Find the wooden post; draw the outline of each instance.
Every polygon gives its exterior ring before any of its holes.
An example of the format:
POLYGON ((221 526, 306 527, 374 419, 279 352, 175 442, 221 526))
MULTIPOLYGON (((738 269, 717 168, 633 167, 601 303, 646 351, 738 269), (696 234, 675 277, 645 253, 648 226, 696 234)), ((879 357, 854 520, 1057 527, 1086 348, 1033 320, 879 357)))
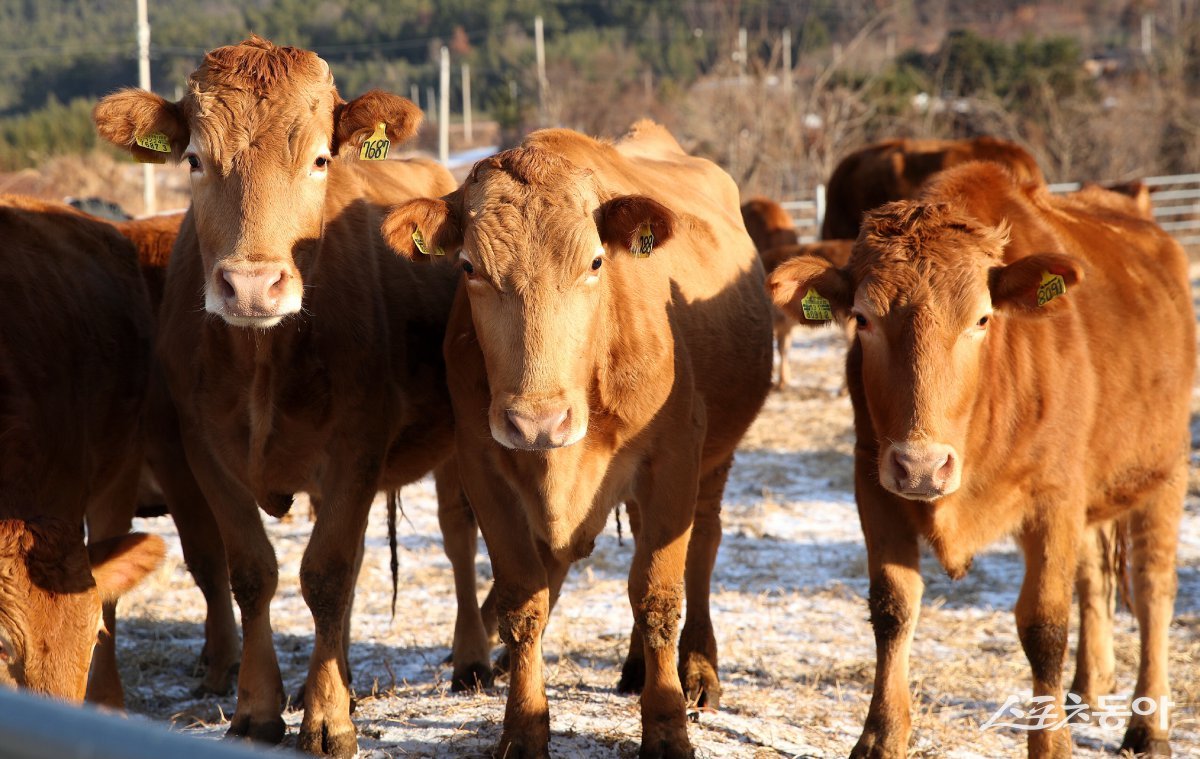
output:
POLYGON ((468 63, 461 64, 461 76, 463 115, 464 140, 467 145, 473 144, 473 132, 471 99, 470 80, 470 67, 468 63))
MULTIPOLYGON (((145 90, 151 90, 149 47, 150 49, 150 29, 148 21, 147 0, 137 0, 137 36, 139 71, 139 87, 145 90)), ((142 163, 143 181, 143 214, 148 215, 156 214, 156 193, 154 165, 149 163, 142 163)))
POLYGON ((438 127, 439 125, 439 159, 444 165, 448 163, 449 145, 449 137, 450 69, 449 49, 443 45, 440 50, 440 86, 438 127))

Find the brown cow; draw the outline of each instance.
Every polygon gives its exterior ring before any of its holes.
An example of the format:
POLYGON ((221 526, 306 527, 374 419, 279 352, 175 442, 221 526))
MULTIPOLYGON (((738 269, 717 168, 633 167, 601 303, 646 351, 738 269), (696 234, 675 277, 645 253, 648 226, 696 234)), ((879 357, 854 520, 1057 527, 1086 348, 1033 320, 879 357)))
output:
MULTIPOLYGON (((1020 187, 996 164, 976 163, 945 173, 921 201, 889 204, 868 217, 849 266, 838 269, 816 259, 795 259, 771 276, 774 299, 804 322, 803 299, 823 298, 837 318, 855 318, 859 331, 846 363, 856 424, 856 494, 868 552, 871 618, 877 641, 877 672, 869 714, 853 757, 903 757, 910 737, 908 653, 920 603, 919 545, 924 538, 951 577, 963 577, 975 552, 1005 534, 1014 533, 1025 554, 1026 573, 1016 608, 1019 636, 1032 668, 1034 696, 1052 700, 1056 716, 1064 716, 1061 683, 1072 583, 1087 525, 1121 521, 1131 537, 1134 601, 1143 645, 1135 698, 1150 698, 1164 708, 1167 695, 1167 637, 1176 585, 1175 549, 1187 474, 1189 404, 1195 356, 1195 320, 1188 287, 1187 260, 1180 247, 1154 224, 1080 197, 1054 198, 1043 187, 1020 187)), ((1137 753, 1168 754, 1165 714, 1132 717, 1122 747, 1137 753)), ((1070 755, 1069 730, 1031 730, 1028 753, 1036 757, 1070 755)))
POLYGON ((926 181, 941 171, 969 161, 984 160, 1006 165, 1018 180, 1041 184, 1044 180, 1035 159, 1018 144, 987 136, 968 140, 932 140, 892 139, 866 146, 843 158, 830 177, 827 188, 827 205, 821 231, 821 239, 856 239, 865 213, 888 202, 915 198, 926 181))
POLYGON ((1107 184, 1084 183, 1079 193, 1090 197, 1092 201, 1104 205, 1111 205, 1116 210, 1139 216, 1150 221, 1155 221, 1149 187, 1139 179, 1131 181, 1107 184))
POLYGON ((0 682, 68 699, 90 699, 119 709, 124 703, 115 657, 115 598, 157 565, 165 549, 160 538, 129 533, 142 457, 141 414, 150 359, 151 321, 132 246, 106 223, 93 220, 65 206, 14 196, 1 196, 0 205, 0 385, 0 682), (86 518, 90 545, 85 549, 82 528, 86 518), (95 661, 90 683, 87 676, 95 649, 95 661))
MULTIPOLYGON (((759 248, 765 272, 767 276, 785 262, 799 256, 815 256, 823 259, 838 267, 844 266, 848 262, 854 242, 850 240, 828 240, 811 243, 786 245, 763 250, 759 248)), ((783 310, 773 306, 772 313, 776 348, 779 359, 780 371, 776 387, 781 390, 789 386, 791 381, 790 364, 788 357, 791 340, 791 333, 797 322, 783 310)))
POLYGON ((790 216, 780 204, 768 198, 758 196, 752 198, 741 206, 742 217, 746 229, 759 253, 772 248, 797 244, 798 238, 794 224, 790 216))
POLYGON ((338 152, 355 153, 382 126, 393 143, 414 135, 421 112, 406 99, 376 91, 346 103, 339 97, 326 63, 313 53, 254 38, 209 52, 176 104, 145 91, 127 90, 103 99, 93 114, 102 137, 142 155, 137 138, 157 133, 191 169, 192 204, 171 255, 157 346, 178 412, 188 459, 220 527, 244 630, 237 705, 229 733, 272 742, 282 739, 284 693, 271 637, 269 605, 277 584, 277 563, 255 505, 277 516, 287 510, 294 492, 306 491, 316 500, 316 522, 300 570, 301 589, 315 619, 315 641, 306 687, 299 747, 311 752, 350 757, 358 750, 348 691, 347 627, 368 512, 376 491, 396 489, 437 467, 440 515, 459 590, 460 614, 455 633, 456 677, 471 677, 458 663, 487 661, 487 640, 475 595, 474 561, 475 531, 452 468, 453 423, 440 348, 458 276, 451 267, 416 266, 395 257, 379 237, 382 203, 449 192, 455 184, 444 168, 425 160, 363 162, 337 159, 338 152))
POLYGON ((709 584, 720 536, 720 502, 735 447, 763 403, 770 381, 769 305, 760 292, 761 266, 738 213, 738 188, 711 162, 686 155, 665 129, 644 121, 615 146, 566 130, 537 131, 520 146, 478 163, 460 189, 440 200, 415 200, 399 206, 388 216, 384 236, 405 257, 417 257, 412 234, 448 252, 459 250, 463 281, 448 325, 445 348, 463 484, 486 539, 494 570, 500 634, 510 653, 510 687, 498 756, 546 756, 550 717, 544 689, 541 642, 548 614, 570 564, 588 553, 616 503, 627 500, 637 542, 628 584, 636 631, 622 685, 642 688, 642 756, 690 756, 684 696, 716 705, 719 693, 715 639, 708 613, 709 584), (686 574, 687 613, 675 666, 676 633, 686 574))
MULTIPOLYGON (((164 505, 176 524, 185 561, 206 601, 205 642, 199 661, 206 673, 196 692, 223 694, 230 690, 240 651, 240 647, 231 603, 229 575, 219 528, 187 462, 179 427, 178 415, 160 366, 154 362, 146 407, 146 465, 143 469, 139 491, 139 516, 163 512, 156 510, 164 505)), ((157 316, 161 306, 171 252, 185 214, 180 212, 113 223, 120 233, 134 243, 152 311, 157 316)))

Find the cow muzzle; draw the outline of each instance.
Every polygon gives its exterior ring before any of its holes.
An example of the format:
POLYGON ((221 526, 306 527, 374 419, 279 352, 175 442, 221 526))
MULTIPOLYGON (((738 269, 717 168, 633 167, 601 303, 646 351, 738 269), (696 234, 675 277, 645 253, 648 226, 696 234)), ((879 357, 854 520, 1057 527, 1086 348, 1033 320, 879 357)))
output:
POLYGON ((586 413, 581 420, 570 404, 560 402, 533 404, 511 402, 493 405, 490 421, 491 432, 494 439, 507 448, 522 450, 547 450, 567 446, 579 441, 586 432, 586 413))
POLYGON ((879 463, 880 483, 889 491, 906 499, 929 501, 951 494, 959 488, 961 481, 961 458, 952 446, 938 443, 922 442, 893 443, 881 452, 879 463))
POLYGON ((206 290, 205 307, 208 312, 220 316, 228 323, 234 326, 267 329, 276 325, 285 317, 301 311, 302 287, 299 277, 288 267, 276 264, 237 267, 217 265, 206 290))

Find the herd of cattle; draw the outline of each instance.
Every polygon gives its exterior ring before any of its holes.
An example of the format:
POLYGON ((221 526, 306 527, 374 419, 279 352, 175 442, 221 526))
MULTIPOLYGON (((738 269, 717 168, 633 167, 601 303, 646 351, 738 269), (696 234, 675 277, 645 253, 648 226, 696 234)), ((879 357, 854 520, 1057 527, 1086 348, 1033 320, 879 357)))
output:
MULTIPOLYGON (((422 113, 409 101, 377 90, 345 103, 319 56, 254 38, 209 52, 177 103, 137 89, 105 97, 93 112, 100 136, 146 160, 164 152, 190 166, 192 204, 187 214, 110 224, 62 206, 10 196, 0 206, 0 681, 48 694, 122 706, 114 643, 116 599, 162 559, 162 541, 127 531, 149 471, 176 522, 186 562, 207 602, 204 689, 238 694, 228 734, 275 744, 284 737, 284 695, 269 614, 279 569, 257 509, 281 517, 298 491, 310 494, 315 518, 299 577, 315 626, 298 746, 314 754, 355 755, 347 650, 350 611, 371 501, 433 472, 458 605, 452 652, 454 689, 492 685, 495 636, 504 644, 509 690, 498 757, 547 756, 550 735, 540 639, 570 563, 587 555, 615 505, 626 503, 636 543, 628 584, 635 622, 618 689, 641 694, 643 757, 690 757, 686 707, 719 704, 721 688, 709 589, 719 543, 721 499, 736 448, 771 387, 773 320, 786 384, 791 326, 844 324, 849 345, 845 382, 854 407, 856 495, 867 552, 878 668, 868 718, 852 757, 905 757, 910 734, 909 651, 921 602, 920 545, 926 543, 952 578, 965 574, 976 551, 1011 533, 1027 561, 1015 617, 1038 695, 1064 710, 1062 679, 1073 586, 1082 617, 1074 691, 1087 700, 1112 689, 1112 546, 1127 544, 1142 653, 1134 697, 1167 697, 1167 638, 1175 591, 1175 549, 1186 481, 1195 339, 1185 253, 1148 218, 1144 187, 1050 195, 1033 160, 1017 146, 990 138, 958 143, 886 142, 850 155, 831 177, 824 241, 803 247, 779 205, 759 198, 742 205, 734 181, 710 161, 687 155, 663 127, 642 121, 615 144, 557 128, 533 133, 520 146, 480 161, 461 185, 426 159, 365 161, 364 140, 403 142, 416 132, 422 113), (477 529, 486 540, 495 582, 482 606, 475 593, 477 529), (242 611, 240 644, 229 592, 242 611)), ((1138 754, 1169 754, 1167 730, 1155 717, 1133 716, 1123 747, 1138 754)), ((1030 756, 1069 756, 1070 733, 1066 729, 1029 732, 1030 756)))

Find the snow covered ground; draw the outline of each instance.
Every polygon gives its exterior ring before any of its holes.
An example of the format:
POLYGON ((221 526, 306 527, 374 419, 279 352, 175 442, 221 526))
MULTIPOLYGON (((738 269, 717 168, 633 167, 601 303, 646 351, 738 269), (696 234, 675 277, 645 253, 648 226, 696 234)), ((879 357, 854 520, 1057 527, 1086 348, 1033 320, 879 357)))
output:
MULTIPOLYGON (((700 757, 830 757, 847 755, 858 736, 871 694, 875 647, 867 619, 865 557, 852 491, 852 446, 850 401, 838 396, 844 338, 837 331, 795 331, 794 386, 772 397, 742 446, 726 492, 723 542, 714 580, 713 613, 718 636, 724 692, 720 711, 701 713, 689 732, 700 757)), ((355 607, 351 654, 358 700, 355 716, 363 757, 480 756, 500 737, 506 680, 487 692, 452 695, 445 665, 455 612, 450 569, 441 549, 432 483, 424 480, 403 492, 405 517, 400 524, 400 604, 395 620, 390 616, 390 579, 383 503, 374 510, 355 607)), ((923 757, 991 757, 1025 755, 1023 732, 979 728, 1012 694, 1028 696, 1029 674, 1011 615, 1023 567, 1015 545, 1005 540, 978 557, 966 579, 951 583, 931 558, 925 564, 926 592, 913 650, 914 736, 911 755, 923 757)), ((545 637, 553 755, 565 757, 635 757, 640 730, 637 700, 614 692, 631 622, 624 585, 632 543, 619 540, 615 520, 597 541, 595 553, 572 570, 545 637)), ((192 698, 193 667, 202 643, 203 602, 185 569, 170 520, 140 520, 136 528, 161 534, 172 547, 166 564, 121 604, 121 663, 130 710, 208 737, 224 734, 234 698, 192 698)), ((1172 694, 1177 706, 1172 737, 1177 756, 1200 753, 1200 479, 1193 468, 1179 551, 1179 594, 1171 637, 1172 694)), ((272 609, 285 687, 293 693, 304 679, 312 637, 311 618, 298 591, 298 565, 309 529, 306 501, 299 498, 289 522, 267 519, 280 561, 280 587, 272 609)), ((1117 621, 1118 691, 1128 695, 1136 678, 1137 634, 1131 614, 1121 611, 1117 621)), ((1077 757, 1114 755, 1123 731, 1087 726, 1073 729, 1077 757)), ((481 596, 491 572, 483 554, 478 561, 481 596)), ((288 711, 291 744, 302 714, 288 711)), ((1193 438, 1200 444, 1200 423, 1193 422, 1193 438)))

